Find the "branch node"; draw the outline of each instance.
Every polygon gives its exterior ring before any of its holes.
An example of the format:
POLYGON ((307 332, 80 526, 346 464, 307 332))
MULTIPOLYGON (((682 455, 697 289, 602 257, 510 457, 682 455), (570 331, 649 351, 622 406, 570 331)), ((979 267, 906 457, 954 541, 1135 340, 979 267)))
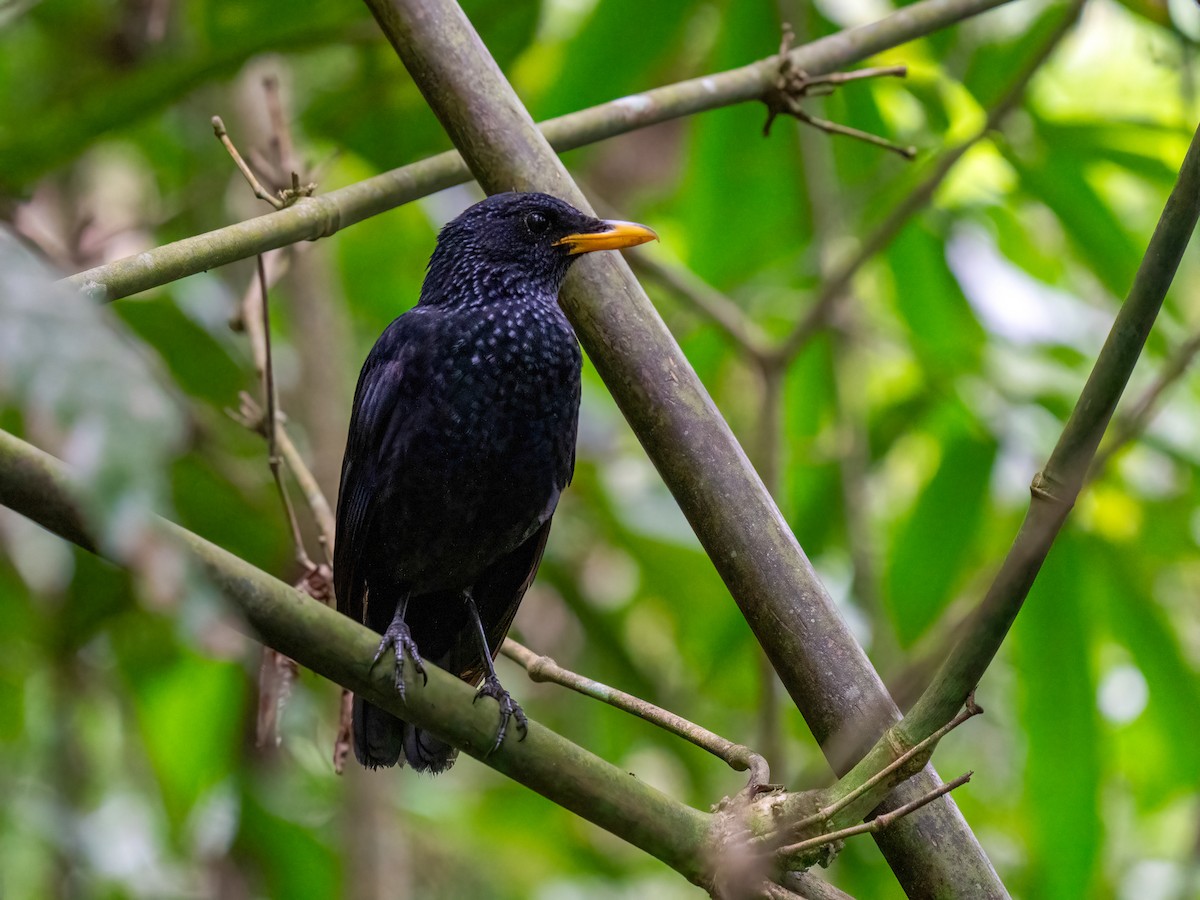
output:
POLYGON ((789 53, 794 40, 794 33, 789 24, 784 23, 780 48, 778 73, 772 83, 764 89, 761 99, 767 108, 767 118, 763 127, 763 137, 768 136, 774 120, 781 114, 788 115, 825 133, 846 136, 885 149, 911 161, 917 154, 917 148, 897 144, 881 136, 814 116, 803 109, 801 102, 804 98, 831 94, 838 86, 848 82, 878 77, 907 77, 907 67, 903 65, 864 68, 850 72, 838 72, 812 76, 795 65, 789 53))

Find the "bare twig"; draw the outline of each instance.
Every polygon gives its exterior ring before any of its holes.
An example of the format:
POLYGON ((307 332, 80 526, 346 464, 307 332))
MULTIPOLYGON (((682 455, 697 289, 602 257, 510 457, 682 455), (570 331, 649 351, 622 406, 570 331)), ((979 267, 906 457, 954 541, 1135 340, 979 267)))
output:
MULTIPOLYGON (((334 523, 328 503, 291 440, 283 430, 274 375, 269 298, 269 285, 286 271, 288 254, 273 254, 270 275, 264 253, 256 256, 256 284, 247 289, 238 315, 230 326, 244 328, 250 340, 252 355, 262 385, 265 410, 258 407, 248 395, 242 394, 240 411, 232 416, 267 439, 268 462, 291 532, 295 557, 303 572, 296 587, 329 606, 333 601, 331 561, 334 523), (326 563, 319 566, 310 558, 283 473, 285 461, 295 476, 317 523, 326 563)), ((279 722, 298 673, 298 664, 272 648, 264 648, 260 665, 257 744, 260 748, 274 748, 280 743, 279 722)), ((276 200, 267 194, 230 140, 219 117, 213 117, 214 130, 257 195, 281 209, 300 196, 298 176, 292 171, 293 192, 281 191, 276 200)), ((272 143, 280 171, 286 171, 292 152, 274 79, 264 80, 274 133, 272 143)), ((349 710, 343 697, 333 755, 336 772, 343 771, 349 731, 349 710)))
MULTIPOLYGON (((267 299, 269 288, 288 271, 290 263, 290 252, 259 254, 256 281, 250 285, 243 297, 239 313, 230 326, 245 331, 250 343, 252 357, 266 397, 266 412, 247 394, 241 394, 239 411, 230 415, 237 421, 267 438, 270 466, 289 520, 298 559, 307 576, 323 567, 314 564, 305 549, 293 507, 279 471, 280 459, 290 469, 314 518, 326 569, 332 561, 335 522, 331 507, 313 474, 284 428, 274 383, 267 299)), ((281 172, 293 163, 293 145, 279 98, 277 80, 270 77, 263 79, 273 134, 271 140, 281 172)), ((222 139, 241 168, 245 165, 231 141, 225 135, 222 139)))
POLYGON ((278 447, 279 418, 273 369, 267 280, 261 254, 257 259, 257 272, 261 294, 262 327, 264 346, 264 389, 266 410, 262 427, 268 446, 268 463, 291 529, 297 562, 308 572, 314 571, 317 567, 307 554, 299 524, 283 478, 278 447))
POLYGON ((292 185, 273 194, 267 191, 234 145, 220 116, 212 116, 212 123, 215 134, 232 158, 254 193, 256 197, 268 203, 276 210, 281 210, 290 206, 302 197, 311 197, 317 186, 313 183, 300 185, 298 173, 292 172, 292 185))
POLYGON ((768 765, 763 757, 746 746, 732 742, 677 715, 639 698, 590 679, 562 667, 549 657, 539 655, 508 637, 500 648, 502 653, 522 666, 533 682, 550 682, 558 684, 637 716, 686 740, 723 760, 736 771, 750 771, 748 789, 754 791, 768 784, 770 777, 768 765))
POLYGON ((1142 433, 1157 412, 1158 404, 1163 394, 1182 377, 1200 352, 1200 332, 1197 332, 1177 348, 1169 357, 1154 381, 1137 400, 1128 414, 1117 419, 1110 432, 1111 437, 1099 451, 1088 473, 1088 481, 1093 480, 1107 465, 1112 458, 1122 447, 1142 433))
POLYGON ((837 800, 809 816, 789 824, 788 831, 794 834, 829 820, 839 812, 868 793, 875 787, 923 756, 931 752, 938 742, 947 734, 972 717, 982 713, 983 709, 976 704, 972 695, 961 712, 936 732, 915 745, 877 773, 837 800))
POLYGON ((649 277, 689 304, 721 329, 746 354, 756 359, 770 355, 772 348, 771 337, 731 299, 704 281, 689 268, 658 259, 652 254, 629 254, 627 259, 633 269, 640 275, 649 277))
POLYGON ((910 160, 916 157, 916 148, 896 144, 882 137, 812 115, 803 109, 801 102, 805 97, 829 94, 838 86, 854 81, 878 77, 907 77, 907 66, 872 67, 850 72, 835 72, 812 76, 796 66, 789 55, 795 36, 790 25, 784 23, 780 50, 778 75, 773 83, 765 90, 762 99, 769 113, 763 127, 763 136, 768 136, 775 118, 782 112, 824 132, 853 138, 895 153, 910 160))
POLYGON ((268 192, 243 158, 230 138, 221 117, 215 115, 211 118, 215 135, 225 148, 250 186, 255 196, 271 205, 277 210, 282 209, 286 206, 279 197, 268 192))

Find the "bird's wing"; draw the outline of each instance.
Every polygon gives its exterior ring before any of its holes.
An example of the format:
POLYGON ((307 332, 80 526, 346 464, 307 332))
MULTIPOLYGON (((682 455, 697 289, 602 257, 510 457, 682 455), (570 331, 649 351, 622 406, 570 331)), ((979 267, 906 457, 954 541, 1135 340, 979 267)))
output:
POLYGON ((378 340, 364 364, 356 390, 343 463, 338 499, 334 565, 334 583, 339 611, 360 622, 364 621, 367 576, 363 556, 368 544, 373 519, 380 500, 387 495, 389 472, 397 455, 402 455, 403 447, 396 446, 396 434, 403 434, 402 422, 411 412, 411 400, 419 387, 412 363, 422 344, 419 318, 410 312, 394 321, 378 340))

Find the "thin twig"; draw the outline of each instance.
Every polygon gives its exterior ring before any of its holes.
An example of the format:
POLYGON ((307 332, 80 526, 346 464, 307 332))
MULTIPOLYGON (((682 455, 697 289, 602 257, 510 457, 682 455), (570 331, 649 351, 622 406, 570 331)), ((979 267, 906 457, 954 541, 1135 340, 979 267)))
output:
POLYGON ((215 134, 236 164, 256 196, 268 203, 276 210, 281 210, 293 205, 299 198, 312 196, 316 188, 316 183, 301 184, 298 173, 291 172, 291 185, 272 194, 262 185, 233 143, 220 116, 212 116, 212 122, 215 134))
POLYGON ((1110 432, 1111 437, 1099 451, 1088 473, 1088 481, 1094 480, 1104 469, 1115 454, 1125 445, 1143 432, 1156 413, 1158 404, 1163 394, 1183 376, 1200 351, 1200 332, 1197 332, 1177 348, 1163 366, 1158 376, 1133 405, 1129 413, 1116 421, 1110 432))
POLYGON ((691 270, 682 265, 667 263, 651 254, 639 253, 625 257, 632 268, 640 275, 649 277, 689 304, 721 329, 743 352, 757 360, 769 356, 773 348, 773 342, 766 332, 731 299, 704 281, 691 270))
POLYGON ((300 527, 283 478, 280 455, 278 449, 279 418, 273 369, 267 281, 261 254, 257 259, 257 271, 261 294, 262 325, 264 346, 264 388, 266 412, 263 422, 263 427, 268 446, 268 463, 291 529, 296 559, 306 572, 314 571, 317 567, 306 552, 300 527))
POLYGON ((255 196, 271 205, 277 210, 283 209, 287 205, 279 197, 272 194, 265 189, 231 140, 221 117, 214 114, 211 120, 215 134, 230 155, 251 188, 255 196))
POLYGON ((877 773, 831 804, 806 817, 788 825, 788 832, 799 833, 831 818, 917 758, 931 751, 943 737, 969 719, 982 713, 983 709, 976 704, 972 696, 968 700, 963 710, 944 726, 928 737, 915 745, 877 773))
POLYGON ((782 856, 803 852, 861 834, 877 832, 935 800, 968 782, 974 773, 969 771, 957 778, 938 787, 921 797, 869 821, 778 848, 777 853, 782 856))
POLYGON ((778 74, 773 84, 765 90, 762 99, 768 110, 768 115, 763 127, 763 135, 768 137, 773 122, 779 114, 786 114, 824 132, 853 138, 898 154, 910 160, 916 157, 916 147, 899 145, 885 138, 848 126, 813 116, 803 109, 801 101, 806 97, 827 95, 840 85, 859 80, 880 77, 907 77, 907 67, 902 65, 882 67, 871 67, 851 72, 826 73, 813 76, 795 66, 789 55, 795 36, 791 26, 785 23, 780 49, 778 74))
POLYGON ((809 89, 808 94, 813 95, 811 88, 816 86, 827 85, 837 86, 854 81, 865 79, 881 77, 894 77, 905 78, 907 74, 907 67, 903 65, 880 67, 866 67, 861 69, 845 72, 834 72, 815 76, 809 75, 804 76, 805 84, 809 89))
POLYGON ((789 100, 786 112, 800 121, 826 133, 852 138, 894 153, 908 160, 915 159, 918 150, 912 146, 902 146, 878 135, 832 121, 811 115, 800 106, 798 101, 789 100))
POLYGON ((639 717, 694 744, 723 760, 736 771, 750 771, 748 788, 752 790, 766 786, 770 779, 769 768, 766 759, 746 746, 732 742, 684 718, 646 701, 563 668, 549 657, 539 655, 510 638, 506 638, 500 651, 524 668, 532 681, 555 683, 639 717))

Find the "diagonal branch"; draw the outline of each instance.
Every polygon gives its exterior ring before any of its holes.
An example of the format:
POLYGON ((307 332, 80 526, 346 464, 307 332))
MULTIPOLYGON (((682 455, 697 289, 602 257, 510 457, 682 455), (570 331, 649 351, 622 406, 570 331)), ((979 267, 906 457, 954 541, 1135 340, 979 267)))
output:
POLYGON ((902 740, 918 739, 948 720, 983 675, 1015 619, 1041 567, 1078 496, 1103 435, 1140 354, 1200 216, 1200 130, 1197 130, 1128 295, 1118 314, 1075 407, 1045 467, 1032 479, 1030 508, 1010 550, 978 609, 969 620, 967 631, 957 643, 928 688, 902 722, 893 729, 902 740))
MULTIPOLYGON (((176 242, 73 275, 65 281, 107 302, 292 243, 327 237, 348 226, 472 178, 459 153, 451 151, 391 171, 323 195, 300 198, 292 207, 176 242)), ((666 86, 615 100, 542 123, 543 133, 557 151, 562 152, 673 119, 762 98, 778 73, 779 57, 774 55, 743 67, 666 86)), ((921 0, 875 23, 828 36, 788 52, 789 63, 813 76, 830 72, 1004 4, 1010 0, 921 0)))
POLYGON ((760 360, 770 355, 773 349, 771 339, 756 322, 728 297, 710 285, 685 266, 667 262, 650 253, 641 253, 630 257, 630 264, 634 271, 659 283, 684 300, 721 329, 745 354, 755 360, 760 360))
MULTIPOLYGON (((881 683, 729 429, 627 266, 618 258, 580 260, 569 278, 560 299, 593 363, 660 472, 819 741, 853 723, 861 728, 864 747, 899 715, 881 683)), ((448 0, 368 0, 369 7, 483 188, 490 190, 533 189, 551 192, 587 210, 589 205, 525 110, 458 6, 448 0)), ((876 837, 909 892, 973 896, 1007 896, 985 855, 951 802, 941 797, 917 817, 908 817, 876 837)), ((937 786, 930 770, 893 794, 903 804, 937 786)))
MULTIPOLYGON (((162 518, 152 519, 157 534, 181 550, 240 611, 251 634, 302 665, 368 698, 371 702, 456 745, 493 768, 662 860, 696 884, 706 881, 709 815, 672 799, 532 720, 524 741, 508 740, 494 753, 490 753, 496 726, 496 706, 472 703, 474 688, 430 664, 426 686, 408 691, 404 700, 395 690, 391 663, 372 665, 379 635, 192 533, 162 518)), ((0 430, 0 505, 7 506, 67 539, 93 551, 103 542, 95 539, 77 505, 76 490, 57 459, 0 430)))

